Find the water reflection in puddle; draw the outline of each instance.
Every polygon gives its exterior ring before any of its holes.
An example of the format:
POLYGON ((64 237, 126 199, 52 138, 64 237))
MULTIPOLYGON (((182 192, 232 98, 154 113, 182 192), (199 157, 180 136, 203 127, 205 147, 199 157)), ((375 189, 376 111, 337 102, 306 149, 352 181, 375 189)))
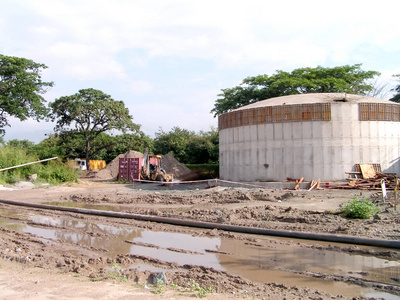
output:
POLYGON ((212 250, 217 251, 221 243, 221 238, 195 237, 186 234, 162 232, 142 231, 141 236, 131 240, 135 242, 150 244, 155 247, 149 247, 133 245, 128 253, 147 256, 159 259, 164 261, 177 263, 181 265, 186 264, 197 265, 201 265, 219 270, 224 270, 220 263, 216 254, 214 253, 209 253, 205 250, 212 250), (196 252, 194 253, 179 253, 174 249, 177 249, 188 252, 196 252), (172 250, 168 248, 175 248, 172 250))
MULTIPOLYGON (((396 281, 400 276, 400 263, 396 261, 390 261, 369 256, 356 255, 334 251, 313 249, 285 243, 288 239, 257 237, 257 245, 240 240, 210 237, 195 237, 187 234, 162 232, 92 223, 76 220, 49 217, 31 214, 28 218, 32 224, 23 224, 13 220, 5 219, 0 217, 0 226, 15 230, 31 233, 48 240, 73 243, 84 246, 107 250, 107 255, 113 257, 119 254, 130 254, 141 255, 181 265, 188 264, 205 266, 235 274, 257 282, 270 282, 281 283, 286 285, 313 288, 325 291, 335 295, 340 290, 340 294, 351 297, 360 295, 370 297, 382 297, 386 299, 399 299, 391 294, 381 293, 354 285, 328 280, 324 280, 310 277, 292 272, 310 272, 357 277, 373 281, 397 285, 396 281), (45 228, 52 225, 59 228, 45 228), (67 232, 70 227, 75 232, 67 232)), ((142 270, 149 270, 150 266, 141 266, 142 270)), ((309 240, 306 244, 317 244, 309 240)), ((6 215, 0 209, 0 215, 6 215)))

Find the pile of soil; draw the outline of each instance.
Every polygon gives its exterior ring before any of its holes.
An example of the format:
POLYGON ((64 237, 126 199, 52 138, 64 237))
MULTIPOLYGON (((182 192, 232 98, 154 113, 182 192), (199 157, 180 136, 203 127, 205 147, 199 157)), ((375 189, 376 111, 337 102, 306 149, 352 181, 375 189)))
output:
POLYGON ((136 151, 131 150, 119 155, 111 161, 105 168, 99 171, 95 174, 95 178, 101 180, 116 180, 118 176, 119 172, 119 159, 122 158, 141 158, 143 157, 143 153, 136 151))
POLYGON ((190 169, 185 166, 175 159, 172 155, 168 154, 164 155, 162 155, 161 165, 164 170, 165 170, 167 174, 173 174, 175 179, 184 179, 186 178, 192 173, 190 169))

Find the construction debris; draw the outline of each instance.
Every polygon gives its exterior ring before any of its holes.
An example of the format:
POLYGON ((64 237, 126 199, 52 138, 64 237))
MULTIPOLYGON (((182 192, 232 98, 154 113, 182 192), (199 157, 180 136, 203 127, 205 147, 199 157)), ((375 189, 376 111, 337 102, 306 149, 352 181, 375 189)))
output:
POLYGON ((385 181, 386 189, 390 190, 394 190, 396 186, 397 179, 396 174, 390 173, 386 173, 376 172, 375 176, 371 178, 347 178, 348 183, 344 185, 331 185, 331 188, 348 189, 374 190, 381 190, 382 179, 384 183, 385 181))
POLYGON ((301 179, 297 181, 297 183, 294 189, 297 190, 299 189, 300 185, 304 180, 304 177, 301 177, 301 179))

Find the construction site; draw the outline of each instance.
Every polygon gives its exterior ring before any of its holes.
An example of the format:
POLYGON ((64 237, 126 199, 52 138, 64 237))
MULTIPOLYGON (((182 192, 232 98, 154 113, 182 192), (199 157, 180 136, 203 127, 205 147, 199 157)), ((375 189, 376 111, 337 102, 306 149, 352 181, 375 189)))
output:
POLYGON ((192 299, 198 297, 209 299, 400 299, 400 224, 397 194, 399 186, 399 106, 361 97, 318 94, 306 101, 300 97, 277 99, 236 110, 220 116, 220 177, 196 181, 196 175, 169 155, 151 155, 134 151, 121 154, 102 169, 85 173, 79 183, 50 187, 33 187, 27 183, 2 188, 0 200, 0 283, 2 299, 137 299, 192 299), (378 209, 367 218, 351 218, 345 215, 346 204, 356 200, 367 200, 378 209))

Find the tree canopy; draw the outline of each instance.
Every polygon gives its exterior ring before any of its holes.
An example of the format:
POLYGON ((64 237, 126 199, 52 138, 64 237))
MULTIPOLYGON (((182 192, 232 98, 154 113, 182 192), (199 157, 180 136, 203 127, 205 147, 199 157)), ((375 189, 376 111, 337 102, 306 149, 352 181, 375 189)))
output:
POLYGON ((61 133, 67 131, 82 135, 85 141, 85 154, 88 167, 92 149, 91 144, 94 139, 104 132, 114 130, 118 130, 123 132, 130 131, 135 132, 139 130, 140 126, 134 123, 128 109, 127 109, 122 101, 117 101, 101 91, 89 88, 91 89, 83 89, 74 95, 61 97, 49 104, 52 110, 53 118, 57 120, 55 131, 61 133))
POLYGON ((222 89, 222 93, 218 95, 219 97, 215 102, 214 107, 211 111, 215 116, 241 107, 252 103, 271 98, 288 95, 310 93, 322 93, 345 92, 352 94, 364 95, 375 88, 367 81, 381 74, 376 71, 365 71, 361 69, 361 64, 356 64, 351 66, 347 65, 330 68, 326 68, 319 66, 315 68, 301 68, 288 72, 277 70, 275 74, 269 76, 265 74, 244 79, 241 85, 232 88, 222 89))
POLYGON ((53 82, 44 82, 41 78, 41 71, 47 68, 47 66, 28 59, 1 55, 0 53, 0 135, 5 133, 4 127, 9 126, 9 116, 13 116, 23 121, 30 117, 40 121, 48 115, 48 110, 44 103, 46 103, 42 95, 46 92, 46 88, 53 86, 53 82))
POLYGON ((177 127, 173 127, 169 132, 165 132, 161 129, 155 134, 156 136, 154 140, 154 152, 158 154, 171 154, 179 161, 186 164, 199 164, 216 163, 219 159, 219 132, 212 128, 210 131, 206 132, 201 131, 198 133, 177 127))
MULTIPOLYGON (((397 92, 395 93, 397 94, 393 94, 395 95, 389 100, 395 102, 400 103, 400 83, 391 91, 397 92)), ((396 75, 393 76, 396 77, 397 77, 399 81, 400 82, 400 74, 396 75)))

